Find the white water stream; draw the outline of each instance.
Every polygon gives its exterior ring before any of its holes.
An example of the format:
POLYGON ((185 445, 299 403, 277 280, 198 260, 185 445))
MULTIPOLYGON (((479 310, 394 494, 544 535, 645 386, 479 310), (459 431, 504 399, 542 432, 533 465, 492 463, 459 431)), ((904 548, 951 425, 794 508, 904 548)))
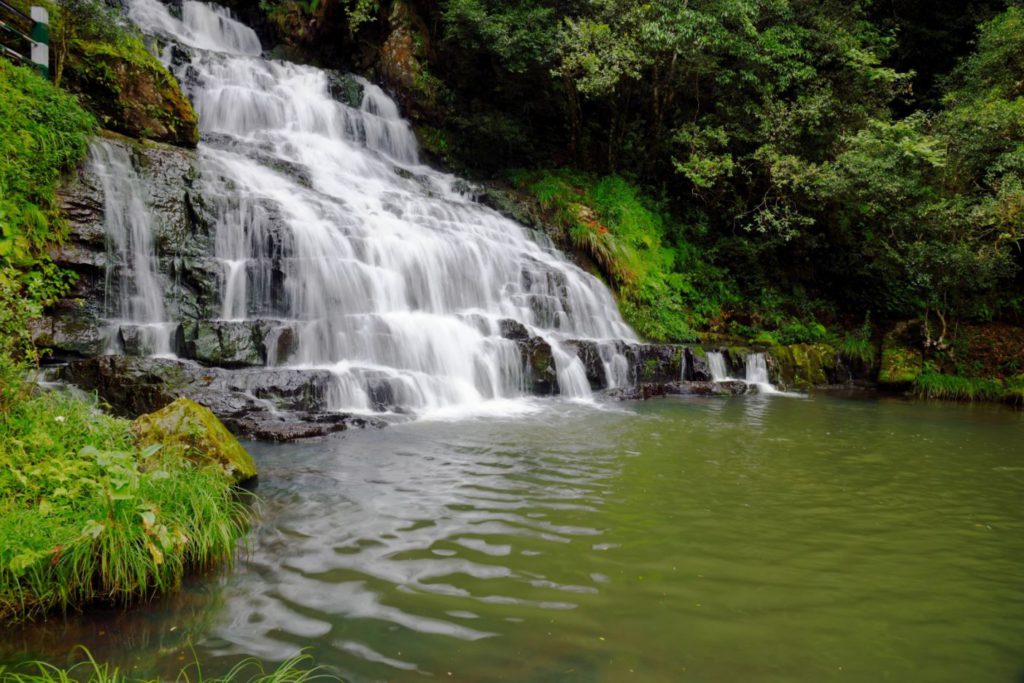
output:
POLYGON ((109 352, 117 352, 121 337, 128 329, 138 336, 137 350, 149 355, 172 356, 171 336, 177 324, 167 320, 163 299, 163 287, 158 279, 151 216, 145 202, 145 193, 142 180, 134 170, 127 150, 99 139, 91 145, 88 163, 101 185, 104 197, 104 225, 108 245, 105 310, 111 323, 107 331, 109 352))
MULTIPOLYGON (((267 342, 287 332, 296 342, 285 358, 271 355, 270 364, 330 368, 337 378, 332 409, 370 411, 369 386, 386 384, 396 404, 422 411, 523 395, 526 369, 518 345, 500 335, 499 320, 513 319, 550 344, 563 396, 585 398, 591 394, 584 367, 566 340, 597 339, 610 385, 626 383, 629 367, 610 340, 637 341, 636 335, 623 321, 606 286, 562 257, 544 238, 459 194, 457 178, 420 164, 416 139, 394 102, 379 88, 359 78, 365 94, 359 108, 347 106, 330 97, 328 74, 315 68, 262 58, 257 34, 215 6, 185 0, 180 21, 156 0, 132 0, 129 14, 143 31, 188 49, 191 61, 176 70, 199 114, 202 139, 200 150, 205 199, 217 207, 216 256, 223 268, 221 315, 226 321, 275 320, 267 342)), ((136 289, 148 302, 121 312, 127 319, 150 323, 163 322, 160 283, 145 281, 144 269, 135 268, 136 289)), ((143 249, 140 239, 130 249, 143 249)))

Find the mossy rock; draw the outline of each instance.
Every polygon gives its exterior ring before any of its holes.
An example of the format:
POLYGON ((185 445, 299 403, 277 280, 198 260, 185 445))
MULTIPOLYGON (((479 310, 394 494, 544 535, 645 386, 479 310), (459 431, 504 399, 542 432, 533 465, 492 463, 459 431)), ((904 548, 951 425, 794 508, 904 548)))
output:
POLYGON ((73 43, 63 76, 63 86, 80 95, 83 105, 95 114, 103 126, 134 138, 144 138, 185 147, 195 147, 199 141, 198 116, 173 75, 137 40, 129 40, 122 45, 77 41, 73 43))
POLYGON ((200 465, 217 464, 237 483, 251 479, 257 475, 256 467, 250 455, 212 412, 203 406, 187 398, 179 398, 160 410, 138 417, 131 426, 141 448, 158 443, 166 449, 181 451, 183 456, 200 465))
POLYGON ((910 330, 913 323, 908 321, 898 324, 883 337, 881 360, 878 380, 880 384, 895 387, 902 387, 909 386, 921 375, 923 368, 923 353, 921 349, 913 344, 910 330))
POLYGON ((772 347, 768 353, 772 363, 776 382, 784 387, 805 390, 831 383, 836 373, 838 360, 836 348, 826 344, 793 344, 772 347))

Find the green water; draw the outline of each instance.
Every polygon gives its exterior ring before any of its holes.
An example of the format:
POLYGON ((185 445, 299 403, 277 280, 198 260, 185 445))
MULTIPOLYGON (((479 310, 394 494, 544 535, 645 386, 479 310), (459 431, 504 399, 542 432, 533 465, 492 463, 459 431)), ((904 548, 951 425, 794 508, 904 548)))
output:
POLYGON ((10 632, 0 653, 9 661, 37 655, 64 662, 71 643, 84 642, 100 655, 143 674, 169 673, 197 655, 207 673, 222 670, 246 654, 274 662, 306 647, 320 665, 351 680, 558 681, 986 681, 1020 683, 1024 670, 1024 416, 1000 407, 823 398, 747 397, 730 399, 662 400, 601 410, 564 403, 538 403, 541 413, 513 418, 405 424, 304 445, 250 445, 261 470, 262 517, 247 559, 233 572, 195 580, 177 597, 131 611, 95 613, 10 632))

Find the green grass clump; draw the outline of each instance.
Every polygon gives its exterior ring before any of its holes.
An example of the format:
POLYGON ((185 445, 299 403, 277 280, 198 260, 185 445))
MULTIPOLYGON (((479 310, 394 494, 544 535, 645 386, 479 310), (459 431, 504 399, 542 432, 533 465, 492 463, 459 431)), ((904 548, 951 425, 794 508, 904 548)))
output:
POLYGON ((232 559, 248 515, 232 487, 230 478, 218 467, 197 467, 177 454, 154 446, 140 451, 127 421, 102 414, 94 404, 63 393, 47 392, 13 403, 0 417, 0 622, 32 617, 54 609, 68 610, 96 600, 124 603, 178 586, 186 571, 232 559))
POLYGON ((519 173, 513 180, 533 195, 558 226, 565 231, 572 246, 588 256, 598 267, 610 286, 616 290, 622 315, 641 335, 654 341, 677 342, 696 340, 696 330, 721 314, 723 305, 734 300, 735 295, 724 274, 704 259, 699 249, 687 240, 684 229, 672 220, 667 211, 642 194, 637 187, 618 176, 598 177, 566 170, 519 173))
MULTIPOLYGON (((174 679, 178 683, 307 683, 318 681, 339 681, 338 677, 327 674, 317 667, 311 666, 313 660, 309 655, 303 654, 288 659, 269 672, 259 660, 249 659, 241 661, 222 677, 205 677, 198 662, 183 667, 174 679)), ((155 683, 161 679, 138 679, 129 677, 115 667, 97 662, 90 652, 83 647, 86 659, 68 668, 62 668, 43 662, 32 662, 10 670, 0 665, 0 683, 151 683, 155 683)))
POLYGON ((915 381, 914 390, 919 396, 936 399, 970 401, 997 401, 1009 397, 1014 388, 996 378, 984 378, 945 374, 938 371, 934 366, 928 365, 915 381))
POLYGON ((55 197, 56 187, 62 173, 74 167, 86 154, 90 136, 95 128, 95 119, 80 106, 76 98, 62 91, 27 67, 16 66, 0 59, 0 265, 28 268, 34 265, 47 245, 61 240, 65 233, 64 223, 58 218, 55 197))

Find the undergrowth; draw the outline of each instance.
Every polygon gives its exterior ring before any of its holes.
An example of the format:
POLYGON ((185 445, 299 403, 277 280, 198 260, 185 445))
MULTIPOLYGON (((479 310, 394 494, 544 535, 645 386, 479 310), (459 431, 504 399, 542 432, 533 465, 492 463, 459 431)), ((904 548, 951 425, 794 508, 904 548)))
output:
POLYGON ((128 421, 102 414, 94 403, 59 392, 44 392, 9 406, 0 416, 0 622, 30 617, 55 609, 68 610, 96 600, 124 603, 178 586, 186 571, 231 560, 247 519, 247 508, 239 501, 228 477, 219 467, 197 467, 177 453, 163 451, 157 447, 138 449, 128 421))
POLYGON ((55 200, 56 187, 62 173, 72 168, 85 156, 90 136, 95 128, 95 119, 80 106, 76 98, 62 91, 27 67, 16 66, 0 59, 0 265, 26 269, 45 259, 44 248, 66 236, 64 223, 59 217, 55 200))
POLYGON ((620 309, 627 322, 643 336, 654 341, 675 342, 696 340, 696 332, 721 313, 723 306, 735 300, 736 295, 724 274, 703 258, 698 248, 686 239, 685 229, 673 220, 665 209, 641 194, 640 189, 618 176, 598 177, 567 170, 519 173, 512 178, 517 185, 531 193, 566 234, 571 245, 593 261, 610 286, 617 292, 620 309))

